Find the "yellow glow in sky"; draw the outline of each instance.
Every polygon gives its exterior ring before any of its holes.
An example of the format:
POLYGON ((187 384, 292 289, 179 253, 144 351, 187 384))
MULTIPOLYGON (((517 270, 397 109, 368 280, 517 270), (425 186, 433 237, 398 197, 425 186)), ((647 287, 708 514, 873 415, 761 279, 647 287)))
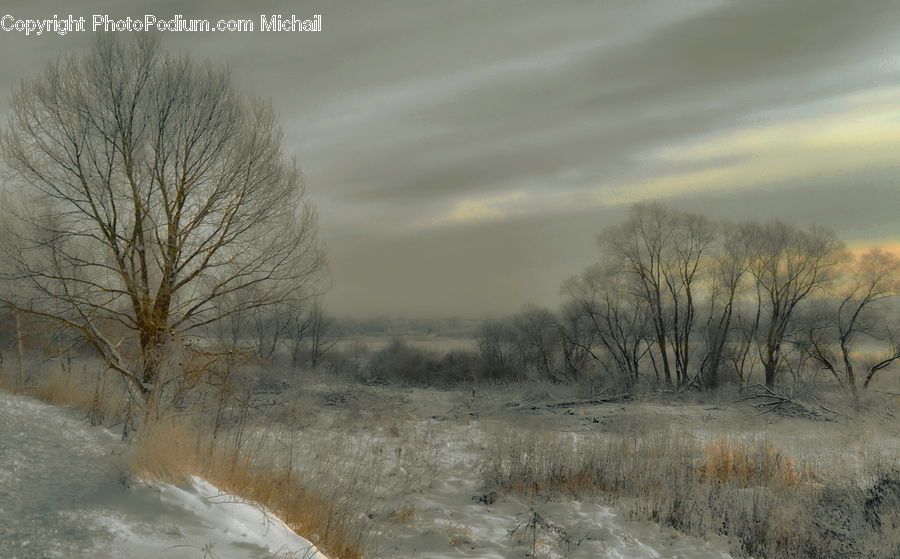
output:
POLYGON ((655 154, 656 162, 661 165, 668 163, 711 163, 709 168, 662 175, 640 182, 618 186, 612 191, 604 189, 598 192, 598 200, 605 205, 627 204, 645 200, 706 191, 758 186, 827 174, 832 175, 868 169, 900 167, 900 89, 849 96, 843 99, 838 110, 825 115, 746 128, 692 144, 669 147, 655 154), (726 160, 717 165, 716 160, 726 160))

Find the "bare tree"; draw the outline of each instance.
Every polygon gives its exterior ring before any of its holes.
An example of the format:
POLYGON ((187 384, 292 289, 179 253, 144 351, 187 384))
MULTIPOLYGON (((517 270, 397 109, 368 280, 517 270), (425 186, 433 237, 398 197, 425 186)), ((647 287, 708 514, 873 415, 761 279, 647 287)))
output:
POLYGON ((731 366, 738 378, 741 386, 746 386, 752 377, 756 366, 759 362, 757 353, 752 351, 756 342, 758 326, 758 307, 754 306, 753 310, 746 309, 740 305, 735 305, 732 315, 733 333, 731 345, 726 347, 727 351, 723 351, 723 357, 731 366))
POLYGON ((559 343, 563 364, 564 377, 569 380, 573 380, 582 376, 589 363, 597 358, 593 350, 596 344, 597 332, 590 318, 583 313, 580 305, 573 301, 564 305, 557 314, 556 324, 559 335, 559 343))
POLYGON ((709 311, 706 328, 706 340, 707 350, 700 368, 700 383, 705 388, 714 388, 718 383, 718 375, 731 331, 736 306, 739 302, 740 288, 750 266, 751 251, 746 227, 728 224, 723 226, 721 241, 710 263, 709 311))
POLYGON ((141 401, 154 390, 165 344, 176 334, 214 322, 231 313, 290 299, 300 285, 314 281, 324 266, 314 210, 305 199, 299 169, 282 156, 281 134, 271 105, 236 93, 226 69, 164 53, 151 33, 129 42, 101 33, 88 54, 67 56, 48 66, 41 76, 23 81, 11 99, 11 117, 2 139, 2 152, 22 195, 4 216, 6 248, 16 265, 9 277, 17 286, 6 302, 18 310, 48 318, 79 333, 125 381, 134 398, 141 401), (218 305, 223 296, 247 292, 237 305, 218 305))
POLYGON ((516 356, 516 349, 515 336, 510 326, 505 321, 489 319, 483 322, 479 332, 477 344, 481 357, 492 369, 503 370, 513 367, 516 356))
POLYGON ((715 237, 716 228, 709 220, 700 215, 687 213, 674 213, 669 218, 670 240, 669 254, 663 261, 663 275, 668 291, 672 315, 670 331, 678 384, 683 385, 690 380, 690 358, 693 347, 692 338, 696 321, 696 291, 701 275, 706 272, 704 264, 705 256, 715 237))
POLYGON ((525 367, 532 366, 546 379, 559 380, 557 364, 557 352, 559 340, 559 333, 554 315, 549 309, 528 305, 513 317, 512 322, 513 327, 525 367))
POLYGON ((884 303, 900 293, 900 260, 894 255, 878 249, 873 249, 857 258, 850 264, 836 295, 823 300, 817 310, 810 319, 805 330, 805 346, 810 356, 824 368, 833 374, 836 379, 851 392, 855 405, 859 408, 858 382, 855 368, 856 360, 855 355, 863 338, 873 342, 887 342, 889 346, 887 354, 880 357, 871 365, 864 386, 868 385, 876 371, 889 365, 900 356, 893 342, 892 331, 883 322, 884 303))
POLYGON ((757 316, 756 320, 757 344, 765 373, 765 385, 773 389, 783 356, 782 346, 792 334, 790 328, 798 305, 816 291, 825 288, 835 276, 837 266, 847 257, 843 243, 836 239, 831 231, 814 227, 802 230, 779 221, 773 221, 763 225, 755 224, 748 225, 746 232, 754 248, 749 270, 754 279, 757 298, 757 316))
POLYGON ((255 308, 251 310, 249 322, 251 326, 253 337, 253 346, 259 359, 266 361, 272 359, 278 349, 288 342, 291 335, 293 317, 296 308, 303 309, 304 298, 299 295, 292 300, 268 306, 255 308))
POLYGON ((623 270, 633 275, 636 279, 637 295, 643 298, 647 304, 653 332, 653 338, 662 363, 664 379, 667 385, 672 386, 672 376, 669 352, 670 321, 665 308, 665 285, 664 271, 666 266, 664 261, 670 244, 669 218, 671 213, 667 208, 658 204, 637 204, 631 208, 631 217, 625 224, 608 230, 600 235, 600 245, 609 255, 622 263, 623 270))
POLYGON ((296 368, 300 368, 303 364, 304 360, 304 351, 309 333, 310 328, 309 313, 304 309, 295 306, 290 312, 288 316, 287 331, 286 335, 289 340, 291 359, 291 365, 296 368))
POLYGON ((315 297, 309 307, 295 305, 286 311, 284 326, 284 334, 290 344, 291 360, 292 365, 298 368, 305 363, 314 368, 318 366, 327 353, 333 349, 341 340, 342 334, 335 320, 325 312, 324 303, 320 297, 315 297))
MULTIPOLYGON (((650 316, 646 299, 633 296, 633 286, 629 285, 630 278, 615 267, 597 265, 589 268, 581 275, 569 279, 563 284, 562 292, 570 299, 571 303, 592 324, 596 339, 614 365, 614 371, 624 383, 629 392, 633 389, 640 373, 640 361, 648 353, 647 340, 651 335, 650 316)), ((592 348, 588 348, 596 359, 601 359, 592 348)))
POLYGON ((324 357, 340 340, 340 336, 334 320, 330 316, 326 314, 324 305, 321 299, 317 298, 313 303, 308 315, 310 348, 310 365, 314 368, 318 366, 324 357))
POLYGON ((652 322, 655 342, 662 364, 665 382, 671 386, 672 374, 669 352, 673 353, 676 381, 680 387, 690 378, 689 365, 696 319, 695 292, 704 269, 703 262, 708 249, 715 238, 715 227, 704 216, 674 211, 658 203, 633 205, 630 219, 623 225, 609 230, 601 236, 601 245, 609 255, 622 263, 623 268, 637 278, 638 294, 648 302, 652 322))
POLYGON ((866 363, 867 374, 863 386, 867 390, 875 374, 891 365, 900 359, 900 326, 896 321, 882 325, 880 339, 887 347, 883 354, 874 360, 866 363))

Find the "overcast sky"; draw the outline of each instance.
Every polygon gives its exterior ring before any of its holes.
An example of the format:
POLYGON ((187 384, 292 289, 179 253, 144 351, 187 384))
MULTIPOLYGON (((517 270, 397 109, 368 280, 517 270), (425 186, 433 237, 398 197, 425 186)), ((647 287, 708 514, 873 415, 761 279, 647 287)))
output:
MULTIPOLYGON (((0 12, 20 18, 105 14, 115 17, 249 18, 256 22, 253 33, 168 33, 163 46, 229 65, 241 90, 274 100, 285 132, 285 150, 301 164, 310 199, 317 205, 335 284, 326 302, 331 311, 344 315, 372 314, 497 316, 531 303, 556 305, 559 283, 597 259, 596 235, 622 220, 633 201, 656 200, 718 218, 775 218, 830 227, 853 246, 900 244, 900 2, 871 0, 619 1, 476 1, 242 2, 37 2, 4 2, 0 12), (322 13, 322 33, 272 34, 258 31, 260 13, 304 17, 322 13)), ((0 31, 0 88, 7 97, 14 84, 66 51, 88 47, 93 33, 32 37, 0 31)))

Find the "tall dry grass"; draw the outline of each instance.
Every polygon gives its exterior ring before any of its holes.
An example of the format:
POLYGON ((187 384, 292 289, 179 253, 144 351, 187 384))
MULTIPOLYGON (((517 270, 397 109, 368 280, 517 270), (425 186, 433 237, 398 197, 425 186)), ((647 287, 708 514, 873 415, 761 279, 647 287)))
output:
POLYGON ((201 477, 224 491, 264 506, 295 531, 313 542, 333 559, 361 559, 364 555, 355 520, 322 486, 311 488, 305 485, 302 473, 282 464, 276 452, 265 444, 247 445, 242 449, 225 448, 218 442, 202 435, 197 417, 177 416, 162 419, 151 424, 142 425, 136 438, 130 460, 131 469, 140 479, 179 483, 191 475, 201 477))
MULTIPOLYGON (((302 440, 308 448, 302 449, 292 430, 249 427, 254 412, 248 401, 249 393, 237 394, 234 387, 211 386, 202 379, 189 386, 187 395, 179 383, 173 383, 161 397, 153 398, 144 413, 132 407, 118 378, 100 369, 91 372, 87 364, 34 369, 29 394, 47 402, 70 406, 83 411, 93 424, 115 425, 130 422, 141 416, 137 432, 131 435, 130 467, 139 478, 148 481, 183 482, 187 476, 199 476, 227 492, 266 507, 299 534, 311 541, 333 559, 356 559, 364 557, 364 545, 370 527, 361 511, 370 508, 373 492, 372 481, 360 472, 382 470, 364 456, 352 454, 353 449, 339 446, 329 450, 302 440), (314 468, 301 467, 294 457, 311 452, 314 468), (329 453, 338 463, 328 464, 329 453)), ((9 371, 3 371, 0 380, 3 386, 15 387, 9 371)))
POLYGON ((875 484, 867 487, 854 483, 824 483, 812 470, 763 441, 719 439, 705 442, 688 435, 669 432, 601 437, 577 437, 566 434, 518 434, 507 430, 495 436, 481 465, 485 489, 546 497, 573 498, 616 504, 634 518, 651 520, 694 535, 721 534, 732 540, 736 552, 759 558, 842 558, 846 557, 893 558, 900 552, 896 515, 900 502, 900 472, 886 467, 875 484))
POLYGON ((87 368, 58 367, 38 376, 33 389, 33 396, 50 403, 68 405, 84 410, 93 425, 104 423, 120 423, 129 415, 129 404, 126 394, 116 379, 101 371, 90 373, 87 368))
POLYGON ((0 389, 9 392, 14 393, 18 393, 18 384, 16 374, 11 368, 4 366, 0 366, 0 389))
POLYGON ((757 441, 753 443, 743 440, 735 440, 721 437, 702 445, 703 452, 697 469, 700 479, 723 483, 729 483, 739 487, 762 486, 773 488, 791 487, 806 483, 815 483, 816 478, 810 466, 804 463, 796 464, 793 458, 785 454, 772 444, 757 441))

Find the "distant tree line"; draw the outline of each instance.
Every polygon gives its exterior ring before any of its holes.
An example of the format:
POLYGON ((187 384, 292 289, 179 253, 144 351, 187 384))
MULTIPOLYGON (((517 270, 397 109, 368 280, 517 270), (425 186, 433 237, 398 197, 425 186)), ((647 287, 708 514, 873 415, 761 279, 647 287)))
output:
POLYGON ((900 358, 900 328, 895 301, 900 290, 900 259, 878 248, 856 256, 829 230, 818 227, 801 228, 782 222, 717 223, 699 214, 677 211, 653 202, 633 206, 626 222, 603 231, 599 236, 600 262, 563 282, 564 303, 556 312, 531 306, 505 320, 484 322, 478 343, 480 355, 492 368, 514 368, 558 382, 573 381, 590 374, 601 374, 631 392, 638 383, 677 388, 711 389, 727 378, 745 384, 758 377, 769 388, 811 372, 823 370, 855 396, 872 382, 874 376, 900 358))
POLYGON ((627 220, 600 232, 598 262, 562 283, 563 304, 555 310, 528 305, 512 316, 481 321, 474 331, 467 321, 453 321, 454 325, 475 336, 476 348, 439 353, 402 341, 408 329, 422 334, 424 323, 443 333, 439 323, 377 319, 341 322, 338 330, 346 335, 394 333, 394 341, 378 351, 358 350, 350 373, 366 381, 433 385, 466 382, 502 382, 538 379, 559 383, 592 382, 629 394, 637 389, 710 390, 725 382, 738 385, 763 384, 771 389, 808 383, 826 375, 858 401, 858 394, 881 372, 900 360, 900 322, 897 305, 900 293, 900 258, 877 248, 855 255, 829 230, 819 227, 802 228, 779 221, 734 223, 716 222, 696 213, 678 211, 656 203, 634 205, 627 220))

